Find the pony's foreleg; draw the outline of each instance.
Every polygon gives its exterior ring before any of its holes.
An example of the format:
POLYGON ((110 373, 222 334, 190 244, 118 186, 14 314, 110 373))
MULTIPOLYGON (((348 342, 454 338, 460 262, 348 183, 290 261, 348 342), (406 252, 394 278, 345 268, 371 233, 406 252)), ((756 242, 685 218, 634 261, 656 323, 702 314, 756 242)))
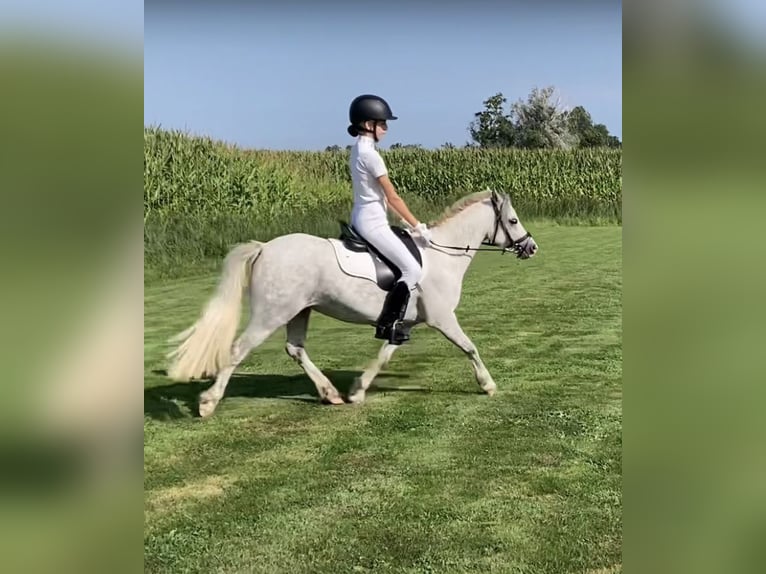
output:
POLYGON ((477 349, 474 344, 463 331, 453 311, 441 317, 429 319, 428 324, 440 332, 450 341, 458 347, 468 356, 471 361, 476 380, 483 391, 490 395, 494 394, 496 390, 496 384, 490 374, 480 357, 477 349))
POLYGON ((349 392, 349 401, 353 403, 360 403, 364 401, 366 392, 374 379, 390 360, 393 354, 399 346, 388 343, 384 343, 379 352, 377 357, 366 369, 361 376, 356 378, 349 392))
POLYGON ((310 359, 304 347, 311 309, 307 308, 302 311, 287 323, 287 342, 285 348, 287 354, 301 366, 304 371, 314 383, 321 401, 336 405, 345 403, 338 391, 331 382, 310 359))

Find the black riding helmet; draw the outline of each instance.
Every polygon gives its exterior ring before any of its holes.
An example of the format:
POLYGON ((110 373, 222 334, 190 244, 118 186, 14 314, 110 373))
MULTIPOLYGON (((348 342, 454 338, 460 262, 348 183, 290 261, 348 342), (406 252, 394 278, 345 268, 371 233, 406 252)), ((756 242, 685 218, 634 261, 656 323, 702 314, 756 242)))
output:
MULTIPOLYGON (((348 129, 349 135, 356 136, 360 132, 369 132, 371 131, 362 126, 365 121, 371 120, 375 123, 390 120, 396 120, 388 103, 382 98, 378 96, 369 94, 365 94, 356 97, 351 103, 349 110, 349 119, 351 124, 348 129)), ((374 129, 372 129, 373 136, 377 140, 374 129)))

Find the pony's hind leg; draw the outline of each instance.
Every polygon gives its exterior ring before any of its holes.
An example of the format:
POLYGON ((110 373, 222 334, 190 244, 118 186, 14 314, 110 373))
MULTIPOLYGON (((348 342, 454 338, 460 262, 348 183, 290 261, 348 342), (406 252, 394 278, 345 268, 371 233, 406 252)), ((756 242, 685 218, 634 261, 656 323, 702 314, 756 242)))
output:
POLYGON ((252 350, 264 342, 279 326, 267 327, 259 325, 255 321, 251 321, 247 328, 233 344, 230 365, 220 371, 213 385, 199 396, 198 410, 201 417, 207 417, 213 413, 217 405, 222 398, 230 378, 236 368, 247 356, 252 350))
POLYGON ((315 385, 320 398, 324 402, 336 405, 345 403, 340 394, 330 381, 314 364, 310 359, 304 347, 308 326, 309 317, 311 312, 311 308, 306 308, 287 323, 287 340, 285 348, 288 355, 299 364, 315 385))

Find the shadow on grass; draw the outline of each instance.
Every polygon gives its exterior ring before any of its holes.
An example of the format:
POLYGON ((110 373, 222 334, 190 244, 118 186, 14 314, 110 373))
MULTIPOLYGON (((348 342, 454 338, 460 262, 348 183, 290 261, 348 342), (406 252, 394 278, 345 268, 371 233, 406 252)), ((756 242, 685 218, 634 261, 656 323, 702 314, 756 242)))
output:
MULTIPOLYGON (((314 383, 304 374, 286 375, 269 375, 246 373, 234 373, 227 385, 224 398, 239 397, 278 399, 318 403, 318 396, 314 383)), ((212 381, 195 381, 153 386, 144 390, 144 415, 159 420, 180 419, 189 417, 189 413, 196 417, 198 395, 212 385, 212 381)), ((325 374, 342 395, 346 396, 355 378, 362 373, 356 371, 326 371, 325 374)), ((379 379, 396 378, 409 378, 404 374, 380 374, 379 379)), ((153 374, 166 376, 165 370, 154 370, 153 374)), ((396 390, 393 386, 385 390, 396 390)))

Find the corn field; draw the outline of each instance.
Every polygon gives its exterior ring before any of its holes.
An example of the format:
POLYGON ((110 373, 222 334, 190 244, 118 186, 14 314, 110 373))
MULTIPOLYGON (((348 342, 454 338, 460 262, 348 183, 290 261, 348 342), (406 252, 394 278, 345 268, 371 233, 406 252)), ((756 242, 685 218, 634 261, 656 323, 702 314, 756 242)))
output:
MULTIPOLYGON (((349 217, 352 197, 347 150, 318 152, 245 150, 206 138, 150 127, 144 130, 144 208, 146 261, 151 264, 179 254, 199 260, 224 254, 231 243, 256 237, 263 240, 290 231, 336 233, 338 219, 349 217)), ((393 183, 419 218, 429 220, 462 195, 488 188, 509 193, 521 218, 550 218, 566 222, 589 221, 621 222, 622 184, 621 166, 622 154, 620 149, 539 150, 458 148, 435 150, 402 148, 382 151, 393 183)))

